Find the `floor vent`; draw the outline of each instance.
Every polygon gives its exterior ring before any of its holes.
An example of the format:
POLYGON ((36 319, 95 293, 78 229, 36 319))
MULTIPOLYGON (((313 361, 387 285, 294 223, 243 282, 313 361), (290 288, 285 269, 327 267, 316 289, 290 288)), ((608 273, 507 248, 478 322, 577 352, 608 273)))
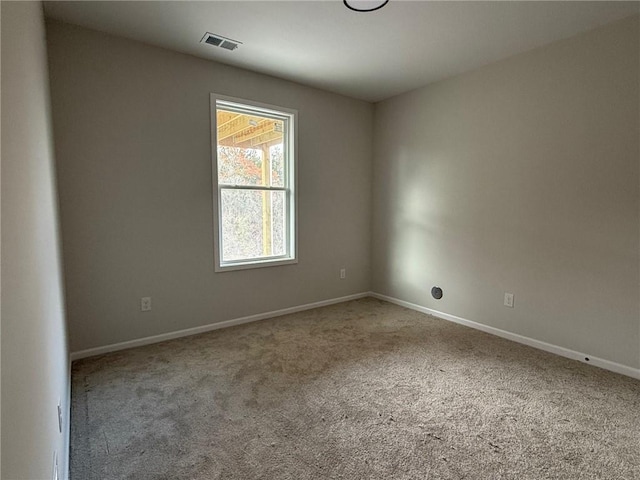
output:
POLYGON ((202 38, 201 43, 204 43, 229 50, 235 50, 243 42, 240 42, 207 32, 202 38))

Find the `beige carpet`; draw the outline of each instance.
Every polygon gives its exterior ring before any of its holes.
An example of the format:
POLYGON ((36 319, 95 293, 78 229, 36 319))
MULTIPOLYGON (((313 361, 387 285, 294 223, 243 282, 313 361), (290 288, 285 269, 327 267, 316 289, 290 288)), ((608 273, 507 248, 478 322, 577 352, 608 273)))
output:
POLYGON ((640 479, 640 382, 373 299, 364 299, 76 362, 73 366, 71 480, 108 479, 544 479, 640 479))

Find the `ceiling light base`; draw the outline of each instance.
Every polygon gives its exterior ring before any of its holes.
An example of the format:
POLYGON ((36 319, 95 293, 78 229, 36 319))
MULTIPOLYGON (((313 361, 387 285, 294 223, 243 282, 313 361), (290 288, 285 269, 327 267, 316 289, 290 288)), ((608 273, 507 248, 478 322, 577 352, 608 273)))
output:
POLYGON ((351 10, 357 12, 370 12, 378 10, 384 7, 390 0, 381 0, 377 1, 371 0, 343 0, 344 5, 351 10))

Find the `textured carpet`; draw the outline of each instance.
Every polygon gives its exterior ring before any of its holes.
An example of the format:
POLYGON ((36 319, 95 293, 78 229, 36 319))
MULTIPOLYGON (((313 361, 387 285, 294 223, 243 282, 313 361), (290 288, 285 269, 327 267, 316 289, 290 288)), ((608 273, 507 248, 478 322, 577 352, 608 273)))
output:
POLYGON ((640 479, 640 382, 374 299, 364 299, 79 361, 73 364, 71 463, 72 480, 115 479, 640 479))

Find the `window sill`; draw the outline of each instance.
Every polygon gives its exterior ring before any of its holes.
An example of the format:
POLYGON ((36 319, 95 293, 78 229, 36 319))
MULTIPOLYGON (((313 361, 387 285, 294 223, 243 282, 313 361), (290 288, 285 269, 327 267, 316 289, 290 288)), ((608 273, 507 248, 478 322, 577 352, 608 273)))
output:
POLYGON ((241 262, 216 265, 215 270, 216 273, 220 273, 224 272, 242 270, 270 267, 280 266, 293 264, 297 264, 298 262, 297 258, 280 258, 276 259, 270 259, 259 261, 241 262))

